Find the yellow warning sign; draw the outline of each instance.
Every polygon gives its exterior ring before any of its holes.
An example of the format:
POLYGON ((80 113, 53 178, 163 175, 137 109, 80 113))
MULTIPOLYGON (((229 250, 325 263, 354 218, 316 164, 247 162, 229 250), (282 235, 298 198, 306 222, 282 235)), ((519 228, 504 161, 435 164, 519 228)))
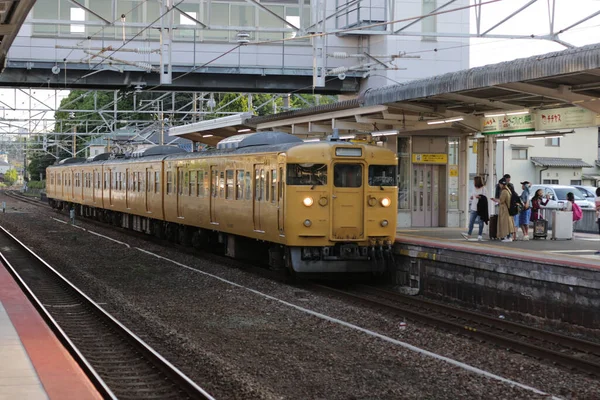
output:
POLYGON ((457 177, 459 176, 458 165, 450 165, 449 168, 449 176, 452 177, 457 177))
POLYGON ((448 154, 418 154, 412 153, 412 163, 429 164, 447 164, 448 160, 448 154))

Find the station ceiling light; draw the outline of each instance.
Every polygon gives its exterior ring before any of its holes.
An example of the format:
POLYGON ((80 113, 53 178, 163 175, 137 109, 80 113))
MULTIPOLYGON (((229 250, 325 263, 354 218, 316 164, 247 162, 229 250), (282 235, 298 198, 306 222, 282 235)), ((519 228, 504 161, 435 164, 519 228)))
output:
POLYGON ((517 111, 514 111, 498 113, 485 113, 484 115, 486 118, 491 117, 511 116, 529 114, 529 110, 521 110, 517 111))
POLYGON ((440 124, 456 122, 462 121, 465 119, 462 117, 454 117, 456 118, 452 118, 440 120, 431 120, 427 121, 427 124, 430 125, 440 124))

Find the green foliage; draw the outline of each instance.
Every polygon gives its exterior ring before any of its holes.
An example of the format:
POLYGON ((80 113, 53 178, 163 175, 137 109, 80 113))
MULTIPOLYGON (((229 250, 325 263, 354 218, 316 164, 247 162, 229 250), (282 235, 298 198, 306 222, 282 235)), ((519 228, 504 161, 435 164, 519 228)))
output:
POLYGON ((16 182, 18 178, 18 174, 16 170, 14 169, 9 169, 4 175, 4 182, 9 186, 16 182))
MULTIPOLYGON (((40 172, 44 177, 46 174, 46 168, 51 165, 56 161, 55 157, 49 154, 35 154, 30 157, 30 161, 27 167, 28 174, 31 181, 39 181, 40 177, 40 172)), ((66 152, 62 155, 66 157, 66 152)))
MULTIPOLYGON (((249 111, 258 116, 270 115, 281 112, 301 109, 336 102, 337 98, 333 96, 327 96, 303 94, 290 94, 289 109, 284 109, 284 99, 282 95, 270 94, 252 94, 252 108, 250 109, 248 102, 248 95, 239 93, 223 93, 214 95, 216 104, 214 111, 232 113, 245 112, 249 111)), ((215 113, 206 115, 204 119, 212 119, 224 116, 215 112, 215 113)))
POLYGON ((46 180, 41 180, 43 181, 30 181, 27 186, 31 189, 45 189, 46 187, 46 180))

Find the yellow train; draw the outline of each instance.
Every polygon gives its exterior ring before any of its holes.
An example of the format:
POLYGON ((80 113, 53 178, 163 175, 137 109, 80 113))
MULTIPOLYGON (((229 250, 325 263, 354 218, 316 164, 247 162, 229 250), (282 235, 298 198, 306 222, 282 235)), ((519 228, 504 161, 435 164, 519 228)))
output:
POLYGON ((50 205, 56 208, 74 208, 78 214, 197 247, 222 248, 226 255, 237 258, 264 259, 274 268, 289 268, 299 273, 344 272, 375 272, 384 270, 396 233, 397 187, 397 158, 395 153, 377 146, 348 143, 335 140, 307 143, 292 135, 279 132, 259 132, 248 135, 240 135, 221 141, 215 150, 204 152, 180 152, 172 147, 158 146, 139 151, 126 159, 67 159, 47 168, 47 193, 50 205))

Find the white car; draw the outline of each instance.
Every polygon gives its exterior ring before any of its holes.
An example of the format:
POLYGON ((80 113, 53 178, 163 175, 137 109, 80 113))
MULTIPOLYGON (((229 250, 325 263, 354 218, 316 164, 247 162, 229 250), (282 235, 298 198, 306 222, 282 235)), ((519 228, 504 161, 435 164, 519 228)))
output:
POLYGON ((530 186, 530 194, 529 198, 530 200, 538 189, 542 189, 544 200, 547 193, 550 197, 548 204, 544 208, 562 209, 566 206, 567 198, 567 193, 572 192, 574 195, 576 205, 577 204, 583 209, 595 208, 595 203, 586 199, 580 190, 573 186, 560 185, 542 184, 536 184, 530 186))
POLYGON ((573 186, 580 190, 585 197, 587 199, 591 201, 595 201, 596 193, 596 189, 598 188, 591 186, 584 186, 577 185, 573 186))

